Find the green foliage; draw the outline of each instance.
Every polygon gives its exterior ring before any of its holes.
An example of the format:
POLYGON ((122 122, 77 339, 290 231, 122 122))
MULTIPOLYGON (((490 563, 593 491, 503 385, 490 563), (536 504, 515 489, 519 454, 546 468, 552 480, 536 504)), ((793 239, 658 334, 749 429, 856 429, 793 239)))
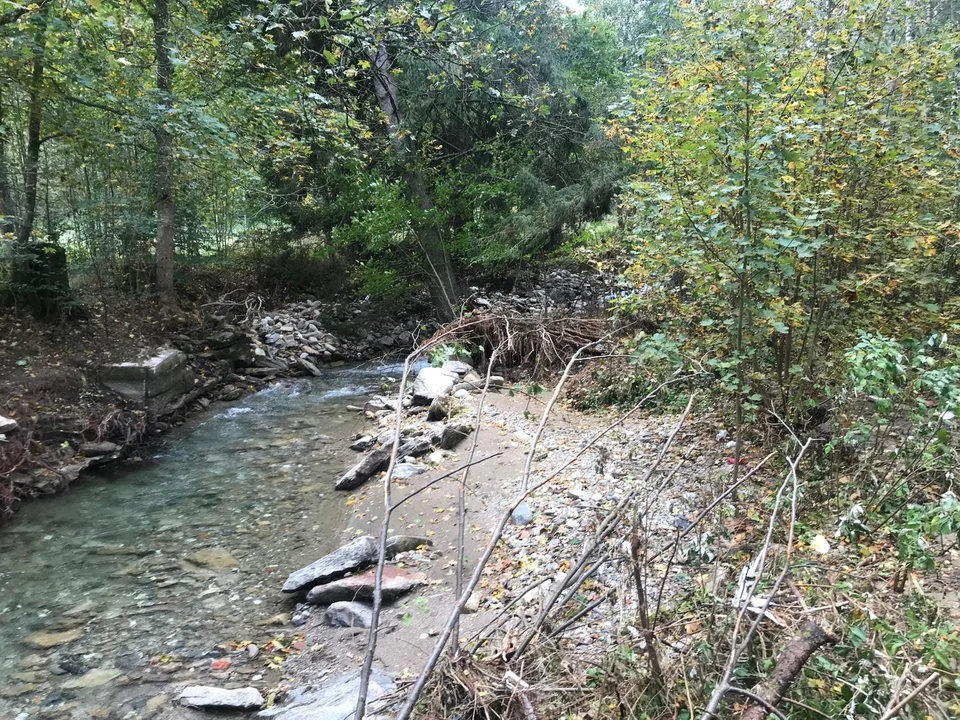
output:
POLYGON ((827 14, 815 3, 800 2, 785 8, 757 2, 680 6, 673 17, 678 29, 648 47, 657 59, 636 69, 633 99, 609 125, 610 136, 619 138, 638 170, 621 204, 632 263, 626 275, 642 291, 617 302, 618 310, 648 318, 682 347, 687 356, 697 358, 746 404, 776 406, 796 420, 839 373, 835 350, 853 344, 855 327, 874 327, 894 336, 924 331, 955 316, 956 256, 960 232, 955 211, 960 177, 960 128, 952 102, 958 79, 956 32, 942 25, 917 25, 916 8, 904 3, 886 4, 880 13, 872 2, 861 0, 827 14), (915 33, 888 32, 890 27, 918 27, 915 33))

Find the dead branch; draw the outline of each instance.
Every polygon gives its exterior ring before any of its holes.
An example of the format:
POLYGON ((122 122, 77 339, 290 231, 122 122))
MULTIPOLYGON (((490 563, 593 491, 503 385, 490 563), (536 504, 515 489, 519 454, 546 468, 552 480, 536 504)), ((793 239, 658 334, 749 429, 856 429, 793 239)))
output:
POLYGON ((938 672, 933 672, 910 693, 902 700, 897 703, 884 714, 880 720, 892 720, 892 718, 928 686, 934 682, 940 676, 938 672))
MULTIPOLYGON (((493 368, 501 350, 499 346, 492 351, 489 361, 483 389, 479 398, 475 422, 476 427, 466 465, 463 469, 458 491, 458 528, 455 593, 458 598, 462 594, 465 550, 466 512, 465 496, 466 492, 466 485, 469 473, 477 447, 479 439, 484 406, 489 391, 493 368)), ((458 618, 454 628, 451 649, 455 654, 459 647, 460 629, 458 618)))
POLYGON ((487 347, 503 347, 502 361, 506 367, 528 366, 539 369, 547 369, 558 367, 579 348, 595 344, 606 332, 608 324, 604 318, 584 318, 561 316, 538 317, 520 313, 475 311, 468 317, 464 317, 445 326, 443 332, 448 338, 487 347))
POLYGON ((734 626, 731 643, 731 651, 721 680, 715 689, 701 719, 706 720, 716 716, 721 701, 726 693, 732 691, 730 681, 741 656, 748 647, 762 620, 766 616, 769 605, 789 571, 793 545, 799 488, 798 467, 813 439, 808 439, 793 460, 788 458, 790 470, 779 488, 771 514, 763 546, 755 562, 757 575, 741 605, 734 626), (764 564, 771 545, 772 538, 783 496, 787 486, 792 481, 793 486, 791 501, 791 513, 784 567, 751 625, 742 642, 738 642, 739 632, 744 618, 763 576, 764 564))
POLYGON ((753 690, 753 703, 741 714, 741 720, 764 720, 769 712, 773 712, 782 717, 781 713, 775 709, 806 662, 819 648, 826 644, 834 644, 839 640, 808 619, 803 625, 799 634, 788 642, 782 651, 774 669, 764 681, 753 690))
MULTIPOLYGON (((522 655, 542 625, 551 609, 564 591, 573 581, 599 546, 619 524, 623 511, 636 495, 637 490, 632 490, 623 497, 607 516, 601 525, 601 529, 584 548, 577 563, 569 570, 564 579, 551 593, 531 627, 526 631, 517 648, 517 656, 522 655)), ((652 464, 638 484, 642 488, 657 470, 676 436, 688 417, 696 395, 692 394, 682 415, 652 464)), ((608 431, 621 423, 638 408, 636 406, 591 439, 591 444, 608 431)), ((582 451, 573 457, 578 459, 582 451)), ((562 469, 568 466, 568 461, 562 469)), ((557 475, 560 470, 552 474, 557 475)))

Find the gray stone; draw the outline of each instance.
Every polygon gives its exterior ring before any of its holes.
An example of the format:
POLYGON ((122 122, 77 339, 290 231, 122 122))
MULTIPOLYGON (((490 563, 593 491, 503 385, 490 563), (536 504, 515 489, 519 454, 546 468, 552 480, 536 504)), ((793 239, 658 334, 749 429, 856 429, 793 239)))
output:
POLYGON ((421 464, 401 462, 397 464, 394 468, 393 478, 398 479, 407 479, 423 473, 425 472, 427 468, 421 464))
POLYGON ((418 405, 428 405, 436 398, 450 393, 460 377, 455 373, 434 367, 425 367, 419 371, 413 386, 413 404, 418 405))
MULTIPOLYGON (((481 379, 468 381, 466 379, 462 382, 457 383, 453 388, 451 392, 455 393, 461 390, 471 391, 482 391, 486 383, 486 379, 482 378, 481 379)), ((489 389, 495 391, 502 388, 505 381, 502 376, 490 376, 489 389)))
POLYGON ((441 369, 462 376, 474 369, 469 363, 458 360, 448 360, 443 364, 441 369))
POLYGON ((264 704, 264 700, 258 689, 250 687, 235 689, 227 689, 208 686, 187 686, 176 699, 182 706, 206 709, 222 709, 253 710, 261 708, 264 704))
POLYGON ((376 443, 376 438, 368 435, 364 435, 356 440, 349 446, 351 450, 360 451, 365 451, 370 449, 376 443))
POLYGON ((372 536, 361 536, 334 551, 313 563, 290 574, 283 586, 282 590, 289 593, 307 590, 316 585, 342 577, 348 573, 368 565, 375 561, 379 553, 376 541, 372 536))
MULTIPOLYGON (((318 690, 295 689, 288 695, 289 701, 286 705, 261 711, 257 717, 275 717, 279 720, 353 720, 359 689, 360 675, 359 670, 327 680, 318 690)), ((376 701, 383 696, 394 691, 395 685, 391 676, 380 668, 374 668, 370 680, 367 696, 368 703, 365 717, 371 720, 380 720, 387 716, 376 714, 376 701)))
MULTIPOLYGON (((358 487, 375 474, 386 468, 389 462, 394 443, 390 442, 369 453, 338 480, 335 486, 336 490, 351 490, 358 487)), ((405 442, 399 447, 398 458, 418 457, 428 452, 431 448, 431 442, 425 439, 414 439, 405 442)))
POLYGON ((178 350, 164 350, 146 361, 125 363, 104 366, 101 370, 101 382, 110 389, 125 397, 138 403, 152 407, 162 407, 179 395, 190 390, 194 384, 194 372, 188 367, 186 355, 178 350))
POLYGON ((323 615, 323 623, 332 627, 352 627, 369 628, 372 622, 372 607, 360 602, 350 601, 342 601, 331 604, 323 615))
POLYGON ((18 429, 18 424, 16 420, 0 415, 0 434, 12 433, 18 429))
POLYGON ((121 448, 116 444, 111 442, 101 442, 97 443, 90 442, 81 444, 80 450, 85 457, 98 457, 113 454, 121 448))
POLYGON ((314 364, 307 360, 303 358, 299 358, 296 363, 303 369, 311 375, 315 377, 322 377, 322 372, 314 364))
POLYGON ((386 547, 386 555, 387 559, 392 559, 398 554, 414 550, 422 546, 433 547, 433 542, 430 538, 408 535, 388 536, 386 547))
POLYGON ((452 398, 448 396, 443 396, 433 400, 428 409, 426 418, 428 422, 434 422, 444 420, 450 415, 454 413, 459 404, 452 398))
MULTIPOLYGON (((329 605, 333 603, 360 599, 372 600, 374 595, 375 581, 375 568, 364 573, 344 578, 313 587, 306 596, 306 602, 315 605, 329 605)), ((401 568, 394 565, 384 566, 381 588, 381 597, 388 602, 422 585, 427 581, 427 577, 422 573, 401 568)))
POLYGON ((441 449, 449 450, 454 448, 475 430, 472 424, 466 423, 458 423, 445 426, 442 431, 440 436, 439 445, 441 449))
POLYGON ((532 521, 533 517, 533 512, 527 502, 523 501, 515 508, 511 516, 512 521, 516 525, 525 525, 532 521))

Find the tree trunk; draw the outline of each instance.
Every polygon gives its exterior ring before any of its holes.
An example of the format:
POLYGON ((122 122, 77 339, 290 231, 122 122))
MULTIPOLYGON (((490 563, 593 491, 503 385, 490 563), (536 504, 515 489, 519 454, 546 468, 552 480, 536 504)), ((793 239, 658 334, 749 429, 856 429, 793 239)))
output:
MULTIPOLYGON (((408 199, 416 202, 421 211, 428 212, 434 208, 433 200, 416 162, 417 158, 410 137, 401 132, 402 116, 397 85, 391 70, 392 66, 389 53, 385 45, 381 43, 376 52, 372 63, 374 88, 378 103, 388 122, 388 132, 402 169, 408 199)), ((418 227, 418 240, 428 266, 429 285, 433 304, 441 319, 449 320, 456 316, 456 306, 459 299, 459 288, 451 260, 444 246, 439 229, 434 222, 428 221, 418 227)))
POLYGON ((176 309, 177 303, 174 281, 174 237, 175 215, 174 178, 174 149, 173 138, 166 126, 166 114, 172 106, 173 67, 171 62, 168 44, 170 25, 170 14, 167 0, 156 0, 155 11, 152 17, 157 73, 157 88, 160 96, 159 117, 153 130, 157 148, 156 208, 157 224, 155 244, 157 282, 161 301, 166 308, 176 309))
POLYGON ((14 207, 7 165, 7 132, 4 122, 2 93, 0 93, 0 235, 14 232, 14 207))
POLYGON ((28 242, 31 236, 36 215, 37 189, 41 141, 40 137, 43 107, 42 96, 42 88, 44 69, 47 22, 49 10, 49 3, 44 1, 36 19, 35 43, 29 94, 29 106, 26 155, 24 171, 24 205, 17 232, 17 243, 22 245, 28 242))

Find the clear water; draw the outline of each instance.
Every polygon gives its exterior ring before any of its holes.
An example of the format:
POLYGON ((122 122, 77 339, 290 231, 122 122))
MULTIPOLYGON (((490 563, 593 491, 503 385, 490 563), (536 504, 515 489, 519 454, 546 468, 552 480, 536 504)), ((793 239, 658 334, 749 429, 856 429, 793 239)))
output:
POLYGON ((333 492, 333 484, 348 462, 345 439, 361 428, 362 415, 345 407, 377 388, 382 374, 399 374, 399 368, 343 369, 327 378, 280 384, 194 419, 152 457, 84 476, 64 495, 27 504, 10 525, 0 530, 0 717, 136 717, 150 698, 189 682, 217 684, 212 660, 231 657, 230 675, 218 679, 241 683, 246 675, 268 684, 270 670, 262 657, 249 661, 224 643, 252 641, 262 645, 274 637, 296 633, 292 624, 268 624, 270 617, 294 611, 293 600, 278 591, 287 573, 331 550, 342 540, 345 495, 333 492), (27 645, 29 633, 81 631, 83 637, 46 650, 27 645), (213 550, 236 560, 237 567, 213 567, 189 561, 195 553, 213 550))

